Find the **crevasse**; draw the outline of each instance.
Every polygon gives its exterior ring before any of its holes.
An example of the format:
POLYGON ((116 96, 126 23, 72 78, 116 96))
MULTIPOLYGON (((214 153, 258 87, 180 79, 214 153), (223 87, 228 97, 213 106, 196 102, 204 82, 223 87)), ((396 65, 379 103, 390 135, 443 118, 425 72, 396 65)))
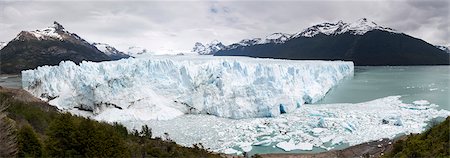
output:
POLYGON ((57 66, 45 66, 22 72, 22 82, 23 88, 35 96, 45 100, 63 110, 72 111, 76 109, 87 111, 106 120, 110 117, 121 120, 133 120, 170 119, 184 114, 199 113, 237 119, 242 118, 277 116, 281 113, 289 113, 305 103, 313 103, 323 98, 326 93, 341 80, 347 76, 353 76, 354 67, 352 62, 336 61, 301 61, 266 59, 259 59, 238 57, 170 56, 160 56, 148 59, 128 59, 98 63, 90 62, 82 62, 79 66, 69 61, 62 62, 57 66))

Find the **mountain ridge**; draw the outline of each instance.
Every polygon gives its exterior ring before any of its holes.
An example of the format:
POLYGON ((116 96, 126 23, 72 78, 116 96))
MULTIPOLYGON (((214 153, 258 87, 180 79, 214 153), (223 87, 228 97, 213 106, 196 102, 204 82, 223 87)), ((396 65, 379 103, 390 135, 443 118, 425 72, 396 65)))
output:
POLYGON ((336 23, 323 23, 309 27, 293 35, 282 43, 276 43, 272 42, 266 43, 259 43, 258 37, 252 40, 245 39, 240 42, 229 45, 213 54, 217 56, 242 56, 302 60, 340 60, 353 61, 357 66, 418 65, 449 65, 449 54, 422 40, 408 35, 390 28, 382 26, 364 18, 352 23, 347 23, 340 21, 336 23))
MULTIPOLYGON (((96 47, 74 33, 72 33, 64 29, 62 25, 55 21, 51 26, 43 29, 31 31, 22 31, 4 47, 0 51, 0 73, 13 74, 19 74, 22 70, 33 69, 39 66, 48 65, 57 65, 62 61, 69 60, 79 64, 82 61, 97 61, 95 62, 114 60, 120 59, 116 56, 110 56, 99 50, 96 47)), ((130 56, 121 56, 125 58, 130 56)))
POLYGON ((348 32, 355 35, 362 35, 369 31, 374 30, 382 30, 394 33, 401 33, 393 29, 382 26, 372 21, 370 21, 366 18, 362 18, 352 23, 346 23, 341 20, 335 23, 330 23, 326 22, 319 24, 314 25, 303 30, 293 34, 277 32, 266 36, 265 38, 258 38, 244 39, 236 43, 233 43, 229 45, 223 46, 217 45, 220 44, 224 45, 219 41, 215 40, 207 44, 206 45, 204 52, 210 52, 206 54, 199 52, 196 46, 203 43, 197 42, 191 52, 196 52, 201 55, 208 55, 213 54, 221 50, 234 49, 239 47, 266 44, 274 43, 277 44, 281 44, 293 39, 301 37, 313 37, 318 34, 335 35, 342 34, 348 32), (211 49, 215 47, 221 49, 211 49))

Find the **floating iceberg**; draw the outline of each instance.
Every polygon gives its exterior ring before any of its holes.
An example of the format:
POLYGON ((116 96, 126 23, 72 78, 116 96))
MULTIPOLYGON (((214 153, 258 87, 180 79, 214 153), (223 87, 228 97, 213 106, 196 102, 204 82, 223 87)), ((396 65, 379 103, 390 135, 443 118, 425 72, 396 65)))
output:
POLYGON ((291 112, 305 103, 313 103, 323 98, 326 93, 341 80, 347 76, 352 76, 354 68, 352 62, 335 61, 301 61, 231 57, 177 56, 157 56, 147 59, 126 59, 115 61, 97 63, 91 62, 83 62, 78 65, 69 61, 62 62, 57 66, 45 66, 22 72, 22 82, 23 88, 35 96, 47 101, 60 109, 72 112, 87 111, 96 119, 107 121, 142 120, 167 120, 186 114, 207 114, 234 119, 258 117, 269 117, 291 112))
POLYGON ((428 104, 429 108, 423 109, 416 109, 404 108, 404 106, 413 106, 413 104, 404 103, 400 100, 400 96, 391 96, 366 102, 351 104, 344 103, 330 104, 306 104, 295 110, 293 112, 270 118, 230 119, 206 115, 184 115, 171 120, 151 120, 144 122, 134 121, 124 122, 125 126, 130 129, 134 128, 139 129, 143 123, 152 128, 154 136, 162 136, 166 133, 169 133, 172 139, 178 143, 187 146, 197 143, 201 143, 206 147, 218 152, 225 152, 230 148, 242 151, 248 150, 242 146, 248 146, 249 141, 252 146, 266 147, 270 148, 274 146, 286 151, 297 150, 310 150, 315 148, 323 148, 328 150, 334 148, 339 144, 350 145, 354 145, 384 138, 393 138, 398 134, 419 133, 426 129, 427 122, 436 117, 445 117, 450 116, 450 112, 446 110, 440 110, 433 104, 428 104), (321 120, 326 126, 318 127, 321 120), (383 120, 388 120, 390 123, 383 123, 383 120), (309 114, 321 114, 321 116, 309 114))

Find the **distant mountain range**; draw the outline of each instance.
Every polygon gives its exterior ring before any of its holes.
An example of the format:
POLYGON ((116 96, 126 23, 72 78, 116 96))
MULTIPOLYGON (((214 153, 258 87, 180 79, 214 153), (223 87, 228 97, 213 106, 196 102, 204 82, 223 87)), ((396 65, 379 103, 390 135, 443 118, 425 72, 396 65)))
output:
POLYGON ((82 61, 107 61, 131 57, 128 55, 124 54, 105 44, 100 44, 96 43, 92 44, 83 39, 76 34, 66 31, 63 26, 56 22, 51 26, 42 30, 28 31, 22 31, 12 40, 0 50, 0 73, 13 74, 19 73, 23 70, 37 68, 35 67, 46 65, 56 65, 65 60, 69 60, 79 64, 82 61))
POLYGON ((134 46, 131 47, 130 46, 126 52, 128 55, 138 58, 142 57, 146 57, 154 55, 154 52, 152 52, 145 48, 134 46))
MULTIPOLYGON (((381 26, 364 18, 352 23, 346 23, 342 21, 335 23, 324 23, 312 26, 294 34, 276 33, 270 35, 265 38, 244 39, 237 43, 234 43, 226 46, 217 41, 208 44, 202 49, 193 49, 193 51, 202 54, 213 54, 216 56, 243 56, 269 58, 308 60, 343 60, 352 61, 357 65, 448 65, 450 58, 448 53, 420 39, 415 38, 387 27, 381 26)), ((197 43, 196 46, 201 46, 201 43, 197 43)))

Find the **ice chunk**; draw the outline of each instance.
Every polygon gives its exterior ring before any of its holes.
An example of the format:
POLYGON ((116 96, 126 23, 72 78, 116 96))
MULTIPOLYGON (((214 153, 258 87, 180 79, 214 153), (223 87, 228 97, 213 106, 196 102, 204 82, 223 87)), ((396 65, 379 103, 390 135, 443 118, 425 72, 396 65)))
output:
POLYGON ((277 147, 284 150, 285 151, 289 151, 299 149, 298 145, 297 147, 292 141, 287 142, 285 141, 283 142, 281 142, 276 145, 276 147, 277 147))
POLYGON ((256 146, 269 146, 272 142, 269 138, 268 140, 264 140, 256 142, 252 145, 256 146))
POLYGON ((243 146, 239 147, 243 150, 241 151, 248 152, 252 150, 252 146, 250 145, 246 145, 248 146, 243 146))
POLYGON ((301 150, 312 150, 313 148, 313 144, 309 143, 301 143, 303 142, 296 144, 291 140, 292 141, 286 142, 286 141, 278 143, 276 146, 279 148, 284 150, 284 151, 301 150))
POLYGON ((331 141, 334 137, 335 139, 335 135, 328 135, 330 136, 326 136, 320 137, 321 142, 323 143, 331 141))
POLYGON ((224 150, 223 149, 223 153, 228 154, 234 154, 238 152, 239 151, 232 148, 228 148, 224 150))
POLYGON ((356 130, 355 126, 351 123, 349 122, 342 122, 341 125, 343 127, 349 131, 352 132, 356 130))
POLYGON ((296 146, 298 146, 298 149, 303 150, 309 150, 309 151, 313 149, 313 144, 307 143, 300 143, 296 146))
POLYGON ((326 130, 325 128, 314 128, 313 127, 312 132, 317 135, 318 134, 326 130))
POLYGON ((71 111, 76 108, 92 112, 94 116, 98 115, 103 120, 121 121, 115 117, 109 118, 104 113, 115 112, 114 116, 125 119, 129 116, 134 120, 158 119, 162 120, 175 118, 183 114, 199 113, 237 119, 244 118, 277 116, 281 113, 290 113, 305 103, 313 103, 319 100, 335 85, 345 77, 353 75, 353 63, 340 61, 307 61, 264 59, 237 57, 183 56, 157 56, 147 59, 128 59, 98 63, 92 62, 83 62, 78 65, 69 61, 62 62, 57 66, 44 66, 22 72, 22 82, 23 88, 35 96, 45 100, 63 110, 71 111), (133 111, 141 111, 146 114, 132 115, 133 111))
POLYGON ((414 101, 413 104, 418 105, 428 105, 431 103, 426 100, 416 100, 418 101, 414 101))

